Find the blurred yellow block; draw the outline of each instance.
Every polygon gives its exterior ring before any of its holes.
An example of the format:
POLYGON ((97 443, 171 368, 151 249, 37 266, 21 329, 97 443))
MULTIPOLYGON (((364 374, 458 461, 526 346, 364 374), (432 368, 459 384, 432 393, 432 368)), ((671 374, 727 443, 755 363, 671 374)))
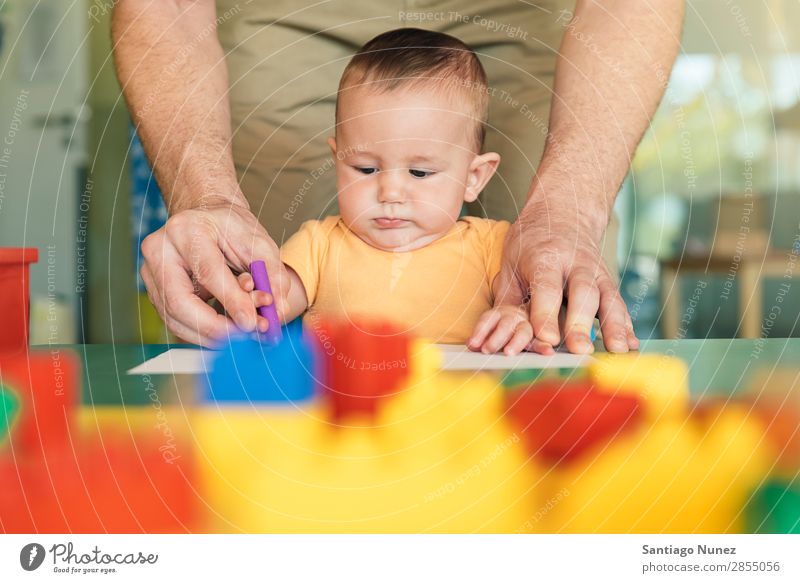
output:
POLYGON ((523 447, 502 417, 502 391, 490 376, 441 373, 412 375, 416 383, 390 399, 376 423, 342 427, 330 425, 322 409, 204 407, 194 413, 192 426, 196 437, 201 492, 213 512, 209 530, 226 532, 323 533, 516 532, 532 513, 530 487, 533 480, 523 447))
POLYGON ((640 398, 644 406, 646 417, 652 421, 683 414, 687 409, 689 401, 688 368, 682 360, 667 356, 635 353, 597 355, 589 370, 590 376, 599 390, 614 393, 632 394, 640 398))
POLYGON ((562 468, 555 468, 547 480, 547 491, 564 493, 561 500, 546 517, 545 530, 559 533, 743 533, 742 511, 751 493, 765 478, 772 463, 772 457, 763 441, 763 427, 744 409, 726 408, 704 426, 686 415, 643 426, 633 434, 616 439, 597 455, 562 468))

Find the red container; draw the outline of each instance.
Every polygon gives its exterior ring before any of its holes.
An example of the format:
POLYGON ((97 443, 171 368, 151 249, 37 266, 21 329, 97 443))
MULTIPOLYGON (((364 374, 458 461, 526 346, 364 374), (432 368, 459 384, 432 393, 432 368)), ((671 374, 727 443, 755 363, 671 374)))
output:
POLYGON ((14 353, 27 349, 29 333, 29 264, 38 262, 38 248, 0 248, 0 353, 14 353))

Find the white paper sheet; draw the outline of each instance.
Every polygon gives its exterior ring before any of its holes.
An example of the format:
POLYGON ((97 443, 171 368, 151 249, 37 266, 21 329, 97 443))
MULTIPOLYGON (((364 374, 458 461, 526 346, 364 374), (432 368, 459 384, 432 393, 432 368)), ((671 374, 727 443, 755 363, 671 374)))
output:
MULTIPOLYGON (((592 360, 589 355, 577 355, 561 351, 549 356, 532 353, 524 353, 514 356, 507 356, 500 354, 485 354, 473 352, 462 345, 440 345, 438 347, 443 351, 443 370, 495 370, 573 368, 585 366, 592 360)), ((173 348, 129 370, 127 374, 133 375, 174 374, 205 374, 210 368, 212 351, 197 349, 173 348)))
POLYGON ((128 375, 172 374, 203 374, 210 369, 210 358, 213 352, 209 350, 178 348, 173 348, 150 359, 139 365, 128 370, 128 375))
POLYGON ((559 350, 555 354, 547 356, 527 352, 512 356, 507 356, 500 354, 485 354, 471 351, 464 345, 438 345, 443 354, 443 363, 442 368, 446 370, 503 370, 526 369, 575 368, 587 366, 592 359, 590 355, 578 355, 559 350))

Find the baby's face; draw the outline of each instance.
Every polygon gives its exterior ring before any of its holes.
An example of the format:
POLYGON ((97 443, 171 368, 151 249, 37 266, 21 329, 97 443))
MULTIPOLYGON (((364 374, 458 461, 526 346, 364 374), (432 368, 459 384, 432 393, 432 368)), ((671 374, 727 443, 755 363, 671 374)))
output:
POLYGON ((388 251, 406 251, 423 247, 447 233, 458 219, 463 202, 475 200, 499 163, 499 155, 492 153, 477 155, 474 150, 475 119, 471 119, 469 105, 432 89, 415 87, 400 88, 386 92, 373 92, 366 88, 349 89, 340 96, 337 136, 328 140, 336 156, 338 198, 341 215, 346 225, 363 240, 376 248, 388 251))

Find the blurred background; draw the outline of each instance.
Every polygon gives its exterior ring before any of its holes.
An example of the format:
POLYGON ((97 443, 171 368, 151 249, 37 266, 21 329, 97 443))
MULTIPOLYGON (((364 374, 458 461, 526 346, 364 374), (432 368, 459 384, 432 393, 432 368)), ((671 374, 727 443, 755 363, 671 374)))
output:
MULTIPOLYGON (((780 337, 797 336, 800 293, 792 284, 800 246, 800 4, 796 0, 689 0, 681 50, 663 102, 639 148, 615 207, 621 223, 619 246, 621 288, 640 338, 780 337)), ((113 0, 43 2, 32 0, 0 0, 0 247, 39 247, 39 261, 31 269, 31 330, 33 343, 111 342, 128 343, 167 341, 163 326, 149 304, 137 274, 139 241, 166 220, 159 194, 135 136, 113 71, 109 27, 113 0)))

